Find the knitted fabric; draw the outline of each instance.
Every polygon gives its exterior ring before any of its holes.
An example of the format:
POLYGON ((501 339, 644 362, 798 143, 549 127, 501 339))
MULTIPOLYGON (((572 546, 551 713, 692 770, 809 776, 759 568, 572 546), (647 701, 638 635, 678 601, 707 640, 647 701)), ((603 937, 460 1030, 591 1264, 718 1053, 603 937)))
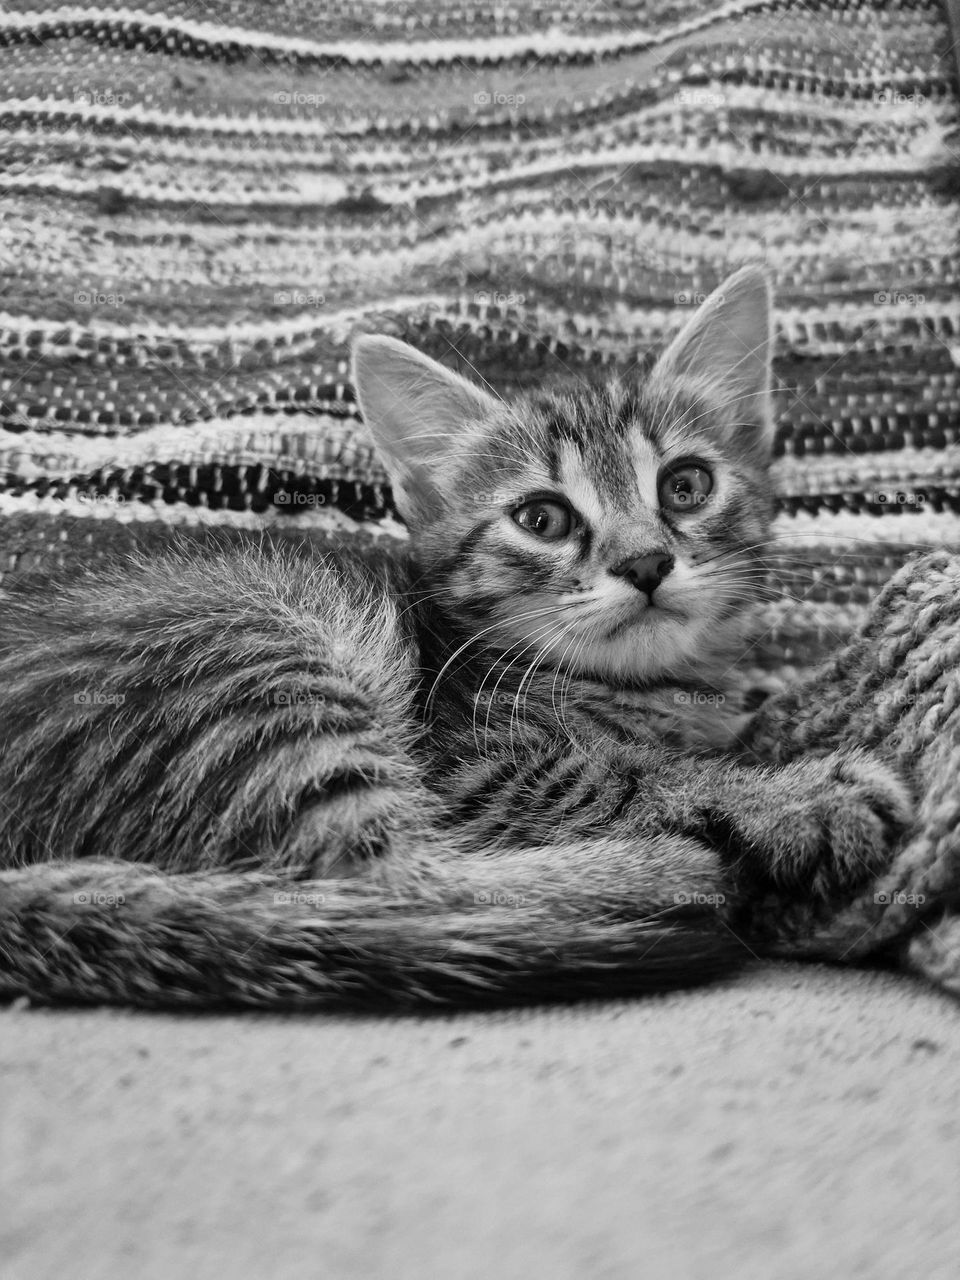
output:
MULTIPOLYGON (((819 750, 832 733, 889 733, 928 780, 922 827, 891 869, 889 882, 947 891, 951 718, 928 699, 956 696, 948 669, 934 671, 927 637, 948 638, 950 561, 931 560, 894 581, 866 625, 911 675, 924 699, 880 714, 874 702, 894 676, 856 635, 882 585, 918 550, 960 550, 960 301, 958 297, 958 85, 947 8, 936 0, 747 0, 573 7, 558 3, 460 7, 443 0, 280 5, 242 0, 211 10, 190 0, 151 0, 134 6, 7 4, 0 13, 0 571, 44 580, 53 564, 93 562, 108 549, 164 545, 174 530, 303 539, 403 538, 383 471, 358 416, 347 374, 349 342, 358 330, 391 333, 507 393, 551 377, 630 369, 664 343, 708 291, 742 261, 764 259, 775 278, 779 423, 773 472, 778 547, 747 675, 815 682, 761 711, 756 743, 770 751, 819 750), (935 585, 923 634, 909 630, 913 596, 935 585), (779 704, 797 711, 777 747, 770 718, 779 704), (808 673, 852 637, 828 675, 808 673)), ((906 926, 902 911, 870 912, 869 902, 847 909, 832 954, 853 956, 906 926), (863 946, 850 942, 857 918, 870 933, 863 946)), ((829 928, 796 910, 770 945, 830 953, 829 928)))
POLYGON ((764 758, 781 764, 800 755, 823 755, 842 746, 863 746, 885 753, 913 782, 918 799, 916 821, 890 862, 851 904, 824 912, 804 903, 786 908, 780 899, 759 904, 751 911, 748 927, 753 944, 775 954, 853 960, 904 943, 906 962, 960 995, 960 802, 960 557, 942 551, 917 557, 898 572, 873 603, 864 627, 820 669, 768 700, 754 716, 743 743, 764 758))

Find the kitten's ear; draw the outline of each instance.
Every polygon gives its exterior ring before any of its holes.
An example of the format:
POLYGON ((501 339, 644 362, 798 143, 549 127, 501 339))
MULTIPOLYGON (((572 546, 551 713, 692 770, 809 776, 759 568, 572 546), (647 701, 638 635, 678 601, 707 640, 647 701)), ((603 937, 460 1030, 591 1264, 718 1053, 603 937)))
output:
POLYGON ((706 380, 717 388, 725 404, 732 404, 737 425, 749 434, 740 442, 751 451, 768 457, 772 446, 774 427, 771 393, 773 344, 772 289, 767 273, 758 266, 745 266, 726 279, 708 298, 678 333, 661 356, 656 367, 673 376, 688 376, 695 381, 706 380))
POLYGON ((361 411, 389 474, 398 510, 409 525, 425 524, 438 515, 443 503, 436 472, 463 440, 465 423, 488 417, 498 406, 497 399, 407 344, 386 336, 361 336, 353 345, 352 379, 361 411))

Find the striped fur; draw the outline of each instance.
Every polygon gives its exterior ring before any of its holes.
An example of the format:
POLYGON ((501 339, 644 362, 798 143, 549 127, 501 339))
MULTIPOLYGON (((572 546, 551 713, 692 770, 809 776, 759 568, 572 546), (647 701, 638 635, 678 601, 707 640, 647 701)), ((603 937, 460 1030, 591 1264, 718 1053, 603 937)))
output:
POLYGON ((570 393, 537 392, 508 404, 389 338, 358 343, 354 380, 412 538, 408 554, 182 547, 69 577, 41 600, 27 585, 13 588, 0 617, 0 688, 4 724, 0 776, 0 993, 158 1004, 316 1005, 411 1000, 500 1001, 660 988, 717 975, 744 952, 731 928, 745 894, 763 887, 825 899, 854 892, 911 815, 908 791, 880 757, 853 749, 772 769, 735 751, 744 715, 736 662, 745 622, 755 611, 768 521, 771 436, 769 286, 759 269, 741 270, 708 300, 645 376, 570 393), (662 475, 693 456, 713 479, 708 503, 676 512, 660 500, 662 475), (516 520, 531 498, 567 504, 577 521, 561 539, 545 541, 516 520), (653 551, 671 562, 657 585, 638 589, 620 569, 653 551))

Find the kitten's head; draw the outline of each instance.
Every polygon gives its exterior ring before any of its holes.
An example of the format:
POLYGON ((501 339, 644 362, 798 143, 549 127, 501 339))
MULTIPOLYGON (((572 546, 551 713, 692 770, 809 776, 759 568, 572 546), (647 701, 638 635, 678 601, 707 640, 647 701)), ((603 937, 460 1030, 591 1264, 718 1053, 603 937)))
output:
POLYGON ((768 471, 773 431, 770 389, 772 337, 770 287, 762 270, 748 266, 725 281, 680 331, 646 377, 563 394, 537 393, 507 404, 394 338, 361 336, 354 348, 354 381, 361 409, 388 470, 398 510, 410 528, 414 551, 430 588, 482 641, 528 666, 535 661, 610 680, 643 681, 694 672, 760 594, 758 567, 771 512, 768 471))

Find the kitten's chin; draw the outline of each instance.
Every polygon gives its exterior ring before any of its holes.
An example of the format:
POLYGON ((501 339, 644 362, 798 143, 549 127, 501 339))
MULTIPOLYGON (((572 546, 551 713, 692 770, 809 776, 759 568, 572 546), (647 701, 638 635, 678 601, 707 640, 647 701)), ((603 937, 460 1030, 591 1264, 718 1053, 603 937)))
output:
POLYGON ((695 678, 699 675, 709 680, 718 662, 722 665, 735 659, 738 645, 743 639, 742 620, 693 619, 655 607, 644 611, 639 618, 583 645, 576 655, 578 674, 594 676, 616 684, 643 684, 695 678))

